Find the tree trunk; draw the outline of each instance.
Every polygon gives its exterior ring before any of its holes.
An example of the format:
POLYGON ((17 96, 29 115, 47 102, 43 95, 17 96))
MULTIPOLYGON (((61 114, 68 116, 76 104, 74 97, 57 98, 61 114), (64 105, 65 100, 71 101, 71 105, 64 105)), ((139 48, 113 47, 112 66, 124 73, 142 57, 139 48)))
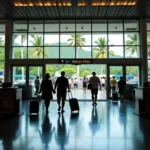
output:
POLYGON ((103 65, 101 65, 100 74, 101 76, 103 73, 103 67, 104 69, 103 65))
MULTIPOLYGON (((78 64, 77 67, 77 79, 79 84, 80 78, 80 74, 79 76, 80 72, 80 69, 78 64)), ((78 50, 77 48, 76 57, 77 59, 78 57, 78 50)))

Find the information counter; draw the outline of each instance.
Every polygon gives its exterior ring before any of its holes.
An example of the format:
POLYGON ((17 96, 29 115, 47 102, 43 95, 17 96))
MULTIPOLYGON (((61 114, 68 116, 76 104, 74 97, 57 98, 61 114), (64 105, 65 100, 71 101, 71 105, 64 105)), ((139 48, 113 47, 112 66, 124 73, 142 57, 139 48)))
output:
POLYGON ((138 115, 142 115, 149 114, 150 112, 150 87, 144 87, 142 88, 136 88, 135 91, 135 113, 138 115))
POLYGON ((8 114, 21 115, 22 113, 22 89, 18 88, 0 88, 0 114, 8 114))

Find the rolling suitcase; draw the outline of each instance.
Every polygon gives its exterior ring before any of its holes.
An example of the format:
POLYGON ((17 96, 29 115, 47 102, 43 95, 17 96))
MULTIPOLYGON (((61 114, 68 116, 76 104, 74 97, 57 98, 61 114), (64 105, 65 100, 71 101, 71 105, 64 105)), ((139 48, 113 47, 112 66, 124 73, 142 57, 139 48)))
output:
POLYGON ((30 101, 29 112, 31 116, 32 113, 36 113, 38 116, 39 110, 39 101, 35 100, 31 100, 33 101, 30 101))
POLYGON ((112 100, 114 101, 118 101, 118 92, 117 94, 116 92, 112 94, 112 100))
POLYGON ((79 99, 75 98, 72 97, 72 93, 70 92, 68 92, 69 99, 69 103, 71 111, 72 112, 74 111, 78 111, 79 114, 79 105, 78 100, 79 99), (70 94, 69 95, 69 93, 70 93, 70 94))

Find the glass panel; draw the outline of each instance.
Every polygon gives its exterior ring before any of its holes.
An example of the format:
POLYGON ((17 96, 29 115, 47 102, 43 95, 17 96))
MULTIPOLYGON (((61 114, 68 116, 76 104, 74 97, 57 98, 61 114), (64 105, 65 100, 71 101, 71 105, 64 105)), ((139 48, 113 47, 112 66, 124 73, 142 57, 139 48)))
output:
POLYGON ((13 32, 27 32, 27 21, 14 21, 13 24, 13 32))
POLYGON ((43 35, 41 34, 31 34, 29 35, 28 36, 28 45, 31 46, 43 46, 43 35))
POLYGON ((74 33, 75 29, 75 21, 69 20, 67 21, 61 21, 60 26, 60 32, 68 32, 73 31, 74 33))
POLYGON ((148 81, 150 81, 150 60, 148 60, 148 81))
POLYGON ((29 20, 29 32, 43 32, 43 21, 37 20, 39 21, 35 20, 31 20, 30 22, 29 20))
POLYGON ((41 46, 37 47, 29 47, 28 50, 28 58, 36 59, 43 58, 43 47, 39 47, 41 46))
POLYGON ((96 20, 92 21, 92 31, 107 31, 107 21, 103 20, 96 20))
POLYGON ((13 85, 16 86, 20 87, 25 88, 26 84, 26 73, 25 75, 26 71, 26 67, 21 66, 23 67, 19 66, 14 66, 13 69, 13 85))
POLYGON ((5 32, 5 24, 0 24, 0 32, 5 32))
POLYGON ((16 59, 26 59, 27 57, 27 47, 13 47, 13 58, 16 59))
POLYGON ((27 34, 21 33, 17 33, 13 34, 13 46, 27 46, 27 34))
POLYGON ((113 20, 109 20, 108 23, 108 31, 123 31, 123 24, 122 20, 115 20, 117 21, 113 20))
MULTIPOLYGON (((133 88, 137 87, 138 87, 139 83, 139 78, 140 80, 139 75, 139 66, 126 66, 126 78, 127 84, 133 85, 133 88)), ((133 90, 135 89, 131 89, 133 90)))
POLYGON ((3 81, 4 83, 4 61, 0 61, 0 86, 1 88, 3 81))
POLYGON ((41 66, 37 66, 35 67, 29 67, 29 97, 33 97, 38 94, 38 93, 40 89, 40 85, 42 80, 43 74, 42 75, 43 70, 42 72, 42 67, 41 66), (38 75, 39 79, 37 80, 39 80, 39 84, 35 84, 37 85, 34 84, 38 82, 34 81, 36 80, 38 75))
POLYGON ((150 57, 150 32, 147 32, 147 55, 149 59, 150 57))
POLYGON ((60 47, 60 58, 75 58, 75 51, 74 47, 60 47))
POLYGON ((139 31, 139 27, 138 20, 125 20, 124 23, 124 31, 139 31))
POLYGON ((44 37, 44 45, 47 46, 59 46, 59 34, 58 33, 54 34, 56 33, 51 34, 49 33, 50 34, 45 34, 44 37))
POLYGON ((76 31, 91 31, 91 21, 76 21, 76 31))
POLYGON ((44 50, 44 57, 45 59, 50 58, 59 58, 59 47, 45 47, 44 50))
POLYGON ((91 58, 91 47, 81 47, 82 49, 77 48, 76 51, 77 49, 77 58, 91 58))
POLYGON ((108 44, 111 45, 123 45, 123 33, 109 33, 108 36, 108 44))
POLYGON ((147 29, 149 32, 150 28, 150 23, 147 23, 147 29))
POLYGON ((1 32, 0 37, 0 46, 5 46, 5 34, 2 34, 1 32))
POLYGON ((133 33, 129 32, 130 33, 125 33, 124 35, 125 41, 124 45, 140 45, 140 41, 139 43, 140 40, 139 37, 139 33, 135 32, 137 33, 133 33))
POLYGON ((125 46, 125 58, 140 58, 140 47, 138 46, 125 46))
POLYGON ((122 66, 110 66, 109 68, 110 76, 109 74, 110 80, 110 97, 112 97, 112 93, 113 89, 115 92, 117 87, 117 82, 118 82, 121 76, 123 76, 123 71, 122 66), (113 78, 112 79, 113 75, 115 80, 116 80, 116 84, 112 85, 111 82, 111 81, 113 78))
POLYGON ((59 21, 53 20, 49 21, 45 21, 45 27, 44 28, 45 32, 59 32, 59 21))
POLYGON ((123 58, 124 57, 123 52, 123 47, 121 46, 111 46, 107 49, 109 49, 109 58, 123 58))
POLYGON ((91 34, 89 33, 81 34, 83 33, 77 33, 76 36, 76 47, 85 46, 91 46, 91 34))
POLYGON ((105 33, 93 33, 92 36, 92 45, 98 45, 102 47, 107 45, 107 34, 105 33))
POLYGON ((5 54, 4 47, 0 47, 0 61, 5 59, 5 54))
POLYGON ((96 59, 100 58, 102 59, 103 58, 107 58, 107 46, 106 45, 102 46, 92 47, 92 58, 98 58, 96 59))
POLYGON ((74 33, 70 33, 66 34, 67 33, 61 33, 60 36, 60 45, 63 46, 75 46, 75 38, 76 38, 74 33))
POLYGON ((147 51, 148 55, 147 53, 148 59, 150 59, 150 46, 147 46, 147 51))

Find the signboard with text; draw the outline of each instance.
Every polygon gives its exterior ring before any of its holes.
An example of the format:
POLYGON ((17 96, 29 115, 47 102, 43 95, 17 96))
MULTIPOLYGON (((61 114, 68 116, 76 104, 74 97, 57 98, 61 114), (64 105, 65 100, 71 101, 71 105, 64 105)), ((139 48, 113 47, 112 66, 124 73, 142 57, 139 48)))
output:
POLYGON ((72 64, 76 65, 85 64, 93 64, 93 60, 91 59, 61 59, 60 58, 59 63, 64 64, 72 64))

